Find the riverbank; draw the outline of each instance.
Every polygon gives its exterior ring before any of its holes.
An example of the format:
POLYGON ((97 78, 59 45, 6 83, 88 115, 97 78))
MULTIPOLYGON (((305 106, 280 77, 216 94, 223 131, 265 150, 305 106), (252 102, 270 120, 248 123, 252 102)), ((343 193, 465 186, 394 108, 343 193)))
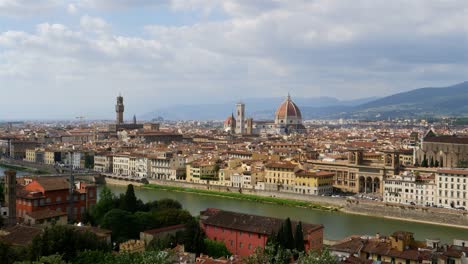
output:
POLYGON ((42 171, 35 168, 26 167, 17 165, 15 165, 3 162, 0 162, 0 167, 7 169, 10 169, 18 171, 31 173, 38 174, 47 174, 47 172, 46 171, 42 171))
POLYGON ((345 208, 339 210, 344 213, 349 214, 363 216, 379 218, 408 222, 424 224, 432 225, 437 226, 443 226, 447 227, 464 229, 468 230, 468 226, 467 225, 463 225, 444 223, 414 219, 411 219, 399 217, 381 215, 377 215, 368 213, 356 212, 357 211, 348 210, 345 208))
POLYGON ((239 193, 235 192, 224 192, 208 190, 204 190, 184 187, 179 187, 164 185, 151 184, 147 184, 142 186, 143 188, 164 190, 189 193, 193 193, 203 195, 223 197, 234 199, 273 204, 281 205, 304 208, 321 210, 332 211, 337 211, 340 209, 338 207, 326 206, 309 202, 271 197, 258 196, 256 195, 239 193))
MULTIPOLYGON (((226 198, 282 205, 300 208, 308 208, 329 211, 338 211, 347 214, 366 216, 384 219, 390 219, 408 222, 419 223, 468 229, 468 212, 464 212, 437 208, 420 208, 407 205, 395 204, 390 204, 372 201, 362 200, 349 200, 341 198, 337 198, 317 196, 306 196, 293 193, 263 191, 265 190, 242 189, 242 193, 239 193, 238 189, 232 187, 212 185, 209 186, 200 184, 175 181, 150 180, 150 184, 144 186, 151 189, 190 193, 211 196, 226 197, 226 198)), ((111 184, 126 185, 135 183, 127 181, 111 179, 110 182, 106 177, 106 181, 111 184)))

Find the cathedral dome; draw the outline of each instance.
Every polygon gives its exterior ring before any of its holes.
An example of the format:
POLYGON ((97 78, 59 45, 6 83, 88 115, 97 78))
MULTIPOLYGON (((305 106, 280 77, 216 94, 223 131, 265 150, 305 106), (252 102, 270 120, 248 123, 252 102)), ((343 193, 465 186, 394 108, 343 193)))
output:
POLYGON ((302 119, 302 115, 299 109, 296 104, 292 101, 290 96, 288 95, 287 99, 279 106, 276 112, 275 116, 277 120, 280 119, 302 119))
POLYGON ((233 115, 229 115, 231 116, 228 116, 224 122, 224 126, 232 126, 230 125, 235 124, 236 121, 233 115))

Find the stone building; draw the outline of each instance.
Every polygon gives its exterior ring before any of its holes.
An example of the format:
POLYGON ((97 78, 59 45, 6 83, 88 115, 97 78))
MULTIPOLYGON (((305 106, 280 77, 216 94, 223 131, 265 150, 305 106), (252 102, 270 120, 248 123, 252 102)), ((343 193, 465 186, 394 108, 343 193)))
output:
POLYGON ((431 130, 426 133, 426 134, 421 140, 420 146, 416 148, 414 162, 421 165, 425 158, 428 164, 430 164, 432 160, 434 164, 437 163, 441 167, 459 167, 459 163, 463 161, 468 162, 468 137, 465 137, 453 135, 437 135, 431 130))
POLYGON ((349 149, 348 154, 348 159, 344 161, 334 161, 314 160, 310 162, 316 169, 335 173, 334 183, 334 187, 346 192, 361 193, 372 193, 383 194, 383 182, 386 177, 390 177, 394 175, 398 175, 400 171, 399 151, 384 151, 376 153, 366 153, 361 149, 349 149))

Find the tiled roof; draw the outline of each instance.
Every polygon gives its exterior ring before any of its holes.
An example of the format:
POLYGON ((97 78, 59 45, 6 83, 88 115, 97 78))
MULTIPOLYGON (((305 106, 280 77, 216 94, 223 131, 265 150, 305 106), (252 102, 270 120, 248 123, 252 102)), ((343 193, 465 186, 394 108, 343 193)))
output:
MULTIPOLYGON (((275 232, 280 228, 284 221, 283 219, 239 213, 220 210, 216 212, 211 210, 208 217, 204 218, 202 221, 204 224, 214 226, 237 230, 247 232, 266 235, 270 235, 275 232)), ((316 224, 302 223, 304 235, 307 235, 309 232, 322 229, 324 225, 316 224)), ((295 229, 297 222, 292 221, 292 228, 295 229)), ((202 214, 206 216, 203 211, 202 214)))

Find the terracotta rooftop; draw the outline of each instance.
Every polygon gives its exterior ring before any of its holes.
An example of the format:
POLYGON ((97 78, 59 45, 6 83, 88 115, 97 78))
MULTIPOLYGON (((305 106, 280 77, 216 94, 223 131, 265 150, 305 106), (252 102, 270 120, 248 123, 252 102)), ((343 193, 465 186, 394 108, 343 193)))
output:
MULTIPOLYGON (((207 225, 215 226, 247 232, 266 235, 270 235, 280 229, 280 228, 284 221, 283 219, 239 213, 213 209, 208 209, 207 211, 201 212, 202 218, 202 222, 207 225)), ((310 232, 317 230, 322 229, 324 225, 318 224, 314 224, 302 223, 303 228, 303 232, 305 236, 310 232)), ((292 221, 292 228, 295 229, 297 222, 292 221)))
POLYGON ((10 244, 20 246, 25 246, 31 243, 34 237, 39 234, 42 233, 43 229, 35 227, 28 226, 22 225, 16 225, 5 230, 8 234, 4 236, 0 236, 0 241, 2 241, 8 244, 10 244))
POLYGON ((36 211, 30 212, 25 213, 32 218, 37 220, 53 218, 54 217, 64 216, 68 214, 65 212, 60 212, 53 210, 47 209, 45 210, 36 211))

